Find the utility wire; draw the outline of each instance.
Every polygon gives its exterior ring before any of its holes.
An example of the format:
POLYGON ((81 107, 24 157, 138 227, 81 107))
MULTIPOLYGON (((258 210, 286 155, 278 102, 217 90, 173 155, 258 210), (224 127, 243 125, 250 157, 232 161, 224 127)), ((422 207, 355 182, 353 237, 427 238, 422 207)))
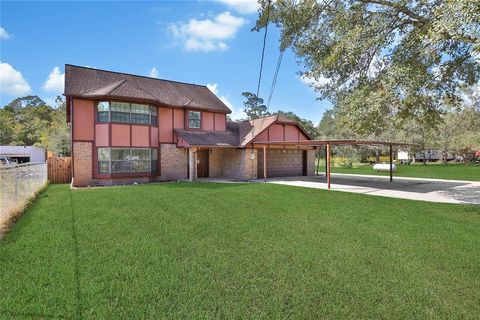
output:
POLYGON ((273 79, 267 104, 267 111, 269 110, 270 104, 274 91, 276 84, 279 71, 281 65, 284 52, 284 50, 281 50, 278 58, 276 68, 273 79))
POLYGON ((260 69, 258 82, 256 95, 257 95, 258 98, 260 87, 262 74, 264 58, 266 43, 267 34, 268 30, 269 18, 270 4, 270 0, 268 0, 267 5, 267 14, 266 18, 265 31, 263 41, 262 53, 261 56, 260 69))

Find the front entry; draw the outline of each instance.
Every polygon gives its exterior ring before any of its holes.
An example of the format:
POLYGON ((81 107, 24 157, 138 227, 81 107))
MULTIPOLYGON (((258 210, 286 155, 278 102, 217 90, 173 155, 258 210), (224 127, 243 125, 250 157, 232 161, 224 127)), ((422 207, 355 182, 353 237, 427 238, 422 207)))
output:
POLYGON ((197 153, 197 177, 200 178, 208 178, 209 176, 209 151, 207 150, 198 150, 197 153))

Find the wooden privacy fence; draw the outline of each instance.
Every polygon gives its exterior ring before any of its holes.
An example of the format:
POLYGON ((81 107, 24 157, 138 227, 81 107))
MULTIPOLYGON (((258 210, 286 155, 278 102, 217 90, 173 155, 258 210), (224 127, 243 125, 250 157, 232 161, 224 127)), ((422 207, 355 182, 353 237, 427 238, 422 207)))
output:
POLYGON ((50 183, 69 183, 71 180, 71 157, 60 157, 56 156, 53 152, 49 151, 47 152, 48 174, 48 179, 50 183))

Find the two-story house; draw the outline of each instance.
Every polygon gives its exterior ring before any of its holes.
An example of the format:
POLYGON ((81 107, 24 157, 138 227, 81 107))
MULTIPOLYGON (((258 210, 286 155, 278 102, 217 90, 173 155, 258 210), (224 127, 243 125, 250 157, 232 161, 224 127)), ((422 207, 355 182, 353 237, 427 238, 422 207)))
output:
POLYGON ((67 121, 71 124, 72 140, 72 175, 75 186, 102 185, 137 182, 164 181, 204 178, 222 178, 244 180, 280 176, 310 175, 314 174, 314 154, 312 147, 269 145, 268 142, 310 140, 309 136, 299 124, 285 117, 271 116, 250 121, 236 122, 227 121, 227 114, 232 112, 222 101, 205 86, 184 83, 70 65, 65 65, 65 93, 67 105, 67 121))

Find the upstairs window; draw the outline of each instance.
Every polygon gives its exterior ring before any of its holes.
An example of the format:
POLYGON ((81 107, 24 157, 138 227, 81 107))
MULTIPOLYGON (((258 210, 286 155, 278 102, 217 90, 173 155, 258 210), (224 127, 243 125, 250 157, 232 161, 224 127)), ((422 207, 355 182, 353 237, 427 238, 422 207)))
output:
POLYGON ((116 102, 101 101, 97 103, 97 122, 102 123, 114 122, 117 123, 143 124, 148 125, 157 126, 158 122, 157 109, 156 107, 143 104, 116 102))
POLYGON ((109 108, 109 102, 99 102, 97 105, 97 121, 100 122, 108 122, 110 121, 109 108))
POLYGON ((197 111, 189 111, 188 114, 188 120, 189 128, 200 129, 201 127, 201 112, 197 111))

